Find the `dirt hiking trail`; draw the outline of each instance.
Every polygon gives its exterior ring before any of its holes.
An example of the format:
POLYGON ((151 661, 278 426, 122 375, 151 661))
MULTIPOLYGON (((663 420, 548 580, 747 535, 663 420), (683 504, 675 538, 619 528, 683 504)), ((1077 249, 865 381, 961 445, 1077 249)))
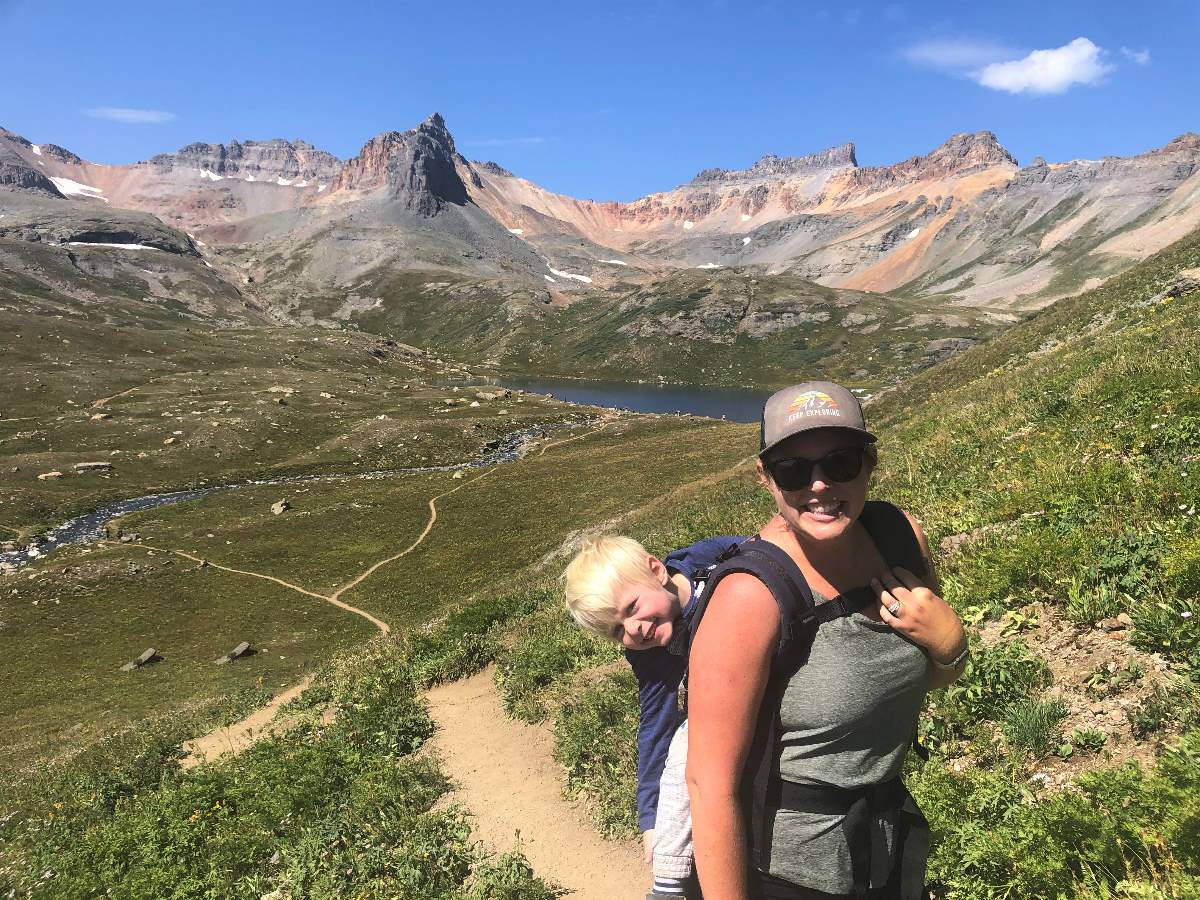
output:
POLYGON ((431 745, 457 788, 451 797, 473 812, 474 834, 488 849, 500 852, 511 850, 520 831, 520 847, 537 875, 568 890, 570 900, 643 900, 651 884, 650 868, 642 861, 639 843, 605 841, 588 821, 585 809, 562 798, 562 768, 553 759, 553 735, 544 727, 528 725, 507 717, 489 669, 477 675, 432 689, 428 695, 430 712, 438 730, 431 745))
POLYGON ((275 715, 281 707, 300 696, 311 685, 312 677, 307 678, 276 696, 267 704, 236 723, 209 732, 182 745, 185 756, 180 763, 182 770, 190 769, 204 761, 225 754, 237 755, 270 734, 279 723, 274 723, 275 715))

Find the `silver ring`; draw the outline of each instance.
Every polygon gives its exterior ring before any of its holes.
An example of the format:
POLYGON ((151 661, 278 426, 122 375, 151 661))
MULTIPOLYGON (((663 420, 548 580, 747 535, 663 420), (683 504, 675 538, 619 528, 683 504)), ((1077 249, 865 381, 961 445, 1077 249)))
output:
POLYGON ((899 600, 896 600, 891 606, 887 607, 887 610, 891 616, 895 617, 898 616, 901 609, 901 604, 899 600))

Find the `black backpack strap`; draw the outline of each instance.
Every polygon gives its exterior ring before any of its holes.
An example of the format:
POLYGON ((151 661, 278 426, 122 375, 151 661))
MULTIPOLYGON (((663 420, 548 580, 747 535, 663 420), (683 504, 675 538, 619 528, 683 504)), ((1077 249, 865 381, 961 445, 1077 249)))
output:
POLYGON ((929 578, 928 564, 912 525, 905 513, 897 507, 885 501, 867 501, 859 520, 864 525, 889 568, 903 567, 922 580, 929 578))
POLYGON ((728 575, 739 573, 753 575, 769 590, 777 606, 780 622, 780 638, 776 656, 787 654, 803 629, 816 621, 813 611, 815 605, 811 590, 798 567, 785 551, 768 541, 755 537, 740 544, 723 554, 720 562, 708 575, 703 593, 697 600, 697 607, 689 622, 689 630, 694 637, 712 596, 720 582, 728 575))

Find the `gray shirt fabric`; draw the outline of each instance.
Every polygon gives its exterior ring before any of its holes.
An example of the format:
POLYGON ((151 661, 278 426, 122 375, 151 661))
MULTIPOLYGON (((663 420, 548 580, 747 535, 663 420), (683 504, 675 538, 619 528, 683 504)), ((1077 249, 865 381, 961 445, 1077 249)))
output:
MULTIPOLYGON (((798 670, 785 689, 781 707, 781 777, 789 782, 852 789, 885 782, 900 775, 929 684, 930 664, 925 652, 884 624, 857 613, 823 624, 816 632, 808 662, 798 670)), ((846 894, 853 890, 849 847, 842 829, 843 816, 781 810, 776 813, 772 833, 769 873, 799 885, 834 894, 846 894)), ((883 887, 892 868, 893 822, 887 812, 875 815, 870 824, 872 846, 871 887, 883 887)))

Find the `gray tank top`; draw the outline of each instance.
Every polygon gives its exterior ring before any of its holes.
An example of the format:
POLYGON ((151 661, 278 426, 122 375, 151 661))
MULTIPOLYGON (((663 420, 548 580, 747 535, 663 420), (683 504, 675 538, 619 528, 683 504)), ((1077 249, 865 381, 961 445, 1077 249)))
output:
MULTIPOLYGON (((900 775, 929 684, 930 664, 924 651, 883 624, 857 613, 823 624, 816 632, 808 662, 793 676, 784 692, 781 708, 781 776, 788 782, 853 789, 887 781, 900 775)), ((769 873, 794 883, 828 893, 845 894, 853 890, 849 847, 842 830, 843 816, 780 810, 776 814, 772 831, 769 873)), ((871 819, 871 887, 883 887, 892 869, 894 836, 892 816, 885 811, 871 819)), ((818 604, 826 599, 813 592, 818 604)))

